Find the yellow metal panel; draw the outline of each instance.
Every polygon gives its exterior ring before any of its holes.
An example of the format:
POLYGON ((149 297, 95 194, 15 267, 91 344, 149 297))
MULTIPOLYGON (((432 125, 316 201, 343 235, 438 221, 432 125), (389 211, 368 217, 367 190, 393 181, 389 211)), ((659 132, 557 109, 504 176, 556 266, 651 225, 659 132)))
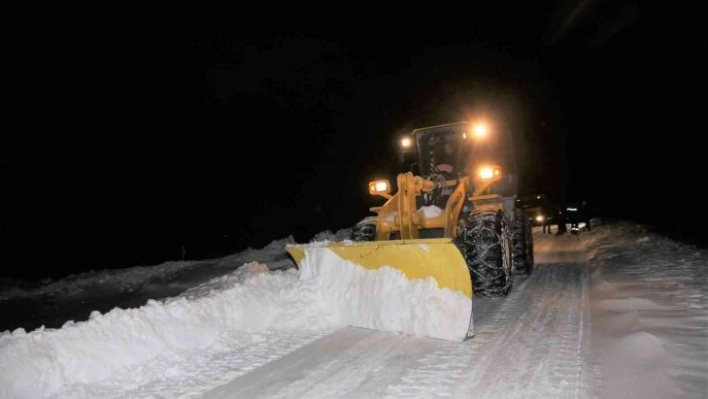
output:
MULTIPOLYGON (((387 266, 397 269, 404 273, 408 279, 424 279, 432 276, 437 282, 439 287, 461 292, 465 297, 472 298, 472 286, 470 274, 465 261, 459 250, 450 238, 438 238, 434 239, 422 239, 383 241, 349 243, 339 242, 322 245, 334 252, 342 258, 367 269, 376 269, 387 266)), ((289 246, 286 248, 299 265, 304 256, 304 248, 297 246, 289 246)))
POLYGON ((301 246, 291 245, 287 245, 286 249, 290 254, 298 266, 300 263, 305 255, 305 251, 303 247, 301 246))

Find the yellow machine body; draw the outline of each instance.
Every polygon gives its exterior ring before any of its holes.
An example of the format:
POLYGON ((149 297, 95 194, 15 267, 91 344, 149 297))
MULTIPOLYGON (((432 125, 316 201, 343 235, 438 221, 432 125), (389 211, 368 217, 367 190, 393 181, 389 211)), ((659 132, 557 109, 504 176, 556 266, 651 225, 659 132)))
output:
POLYGON ((350 314, 343 315, 349 325, 450 340, 463 340, 473 335, 472 301, 473 287, 469 268, 456 240, 460 234, 460 218, 464 206, 475 208, 502 208, 501 196, 488 192, 489 187, 501 178, 501 167, 493 165, 490 175, 469 174, 443 178, 438 175, 435 181, 408 172, 397 175, 395 193, 377 192, 377 182, 369 183, 369 191, 386 199, 382 206, 369 209, 377 214, 375 235, 371 241, 343 241, 288 245, 287 250, 301 270, 301 279, 316 279, 336 313, 346 309, 350 314), (419 196, 441 188, 446 189, 448 197, 443 207, 420 206, 419 196), (393 300, 403 302, 401 319, 388 313, 373 322, 368 315, 393 300), (342 290, 363 304, 358 308, 351 308, 349 303, 340 303, 339 295, 342 290), (339 278, 332 273, 338 273, 350 279, 346 286, 328 292, 327 288, 338 283, 339 278), (380 295, 382 291, 390 291, 390 297, 382 297, 379 302, 369 303, 362 297, 380 295), (434 290, 418 294, 419 284, 434 286, 434 290), (379 285, 381 280, 393 281, 387 284, 379 285), (434 230, 436 238, 429 238, 434 230), (401 278, 390 277, 390 272, 401 278))
MULTIPOLYGON (((374 271, 386 266, 399 270, 408 280, 432 277, 440 288, 458 292, 468 298, 472 299, 472 287, 468 269, 459 250, 450 238, 433 238, 431 239, 421 239, 346 243, 339 242, 329 243, 319 246, 319 248, 326 248, 334 252, 337 256, 365 269, 374 271)), ((303 259, 306 255, 305 250, 306 245, 290 245, 286 248, 297 264, 301 264, 303 259)))

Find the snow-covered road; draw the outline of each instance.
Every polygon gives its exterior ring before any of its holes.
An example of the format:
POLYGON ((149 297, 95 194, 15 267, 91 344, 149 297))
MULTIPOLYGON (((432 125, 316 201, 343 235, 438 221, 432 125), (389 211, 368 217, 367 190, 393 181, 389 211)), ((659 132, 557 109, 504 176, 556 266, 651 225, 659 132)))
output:
POLYGON ((203 398, 314 398, 335 397, 342 398, 427 397, 440 396, 458 398, 473 396, 483 398, 543 398, 552 397, 575 398, 588 397, 588 380, 591 376, 589 357, 589 270, 582 238, 573 236, 555 237, 536 235, 536 268, 530 278, 517 277, 512 294, 502 299, 474 298, 475 337, 462 343, 407 336, 357 328, 340 329, 206 393, 203 398))
POLYGON ((708 251, 670 240, 633 223, 620 222, 596 223, 593 231, 574 236, 534 233, 536 268, 530 278, 518 277, 509 297, 496 299, 474 298, 475 337, 460 343, 350 327, 341 318, 333 317, 332 308, 285 256, 286 240, 276 241, 264 249, 251 250, 209 262, 173 262, 150 269, 139 267, 113 273, 98 271, 61 280, 30 290, 1 291, 1 298, 52 304, 57 298, 103 304, 116 299, 113 292, 153 293, 155 297, 139 308, 116 307, 106 313, 92 312, 88 320, 81 319, 83 307, 59 328, 17 329, 0 334, 0 396, 4 398, 333 398, 465 398, 472 397, 491 398, 707 398, 708 386, 708 300, 707 275, 708 251), (190 287, 175 297, 164 297, 177 285, 190 287), (226 274, 211 279, 218 268, 226 274), (96 292, 108 293, 90 298, 96 292))

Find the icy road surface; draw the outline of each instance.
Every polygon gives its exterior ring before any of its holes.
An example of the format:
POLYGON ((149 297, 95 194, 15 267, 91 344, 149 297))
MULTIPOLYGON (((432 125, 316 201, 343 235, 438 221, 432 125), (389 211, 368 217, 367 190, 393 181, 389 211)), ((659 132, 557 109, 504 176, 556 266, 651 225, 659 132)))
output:
POLYGON ((589 358, 589 268, 582 239, 572 236, 536 236, 536 267, 531 277, 517 277, 512 293, 507 298, 491 299, 474 297, 475 337, 461 343, 407 336, 357 328, 344 328, 322 337, 208 392, 202 396, 208 398, 421 398, 437 396, 457 398, 548 398, 582 398, 591 396, 588 391, 592 374, 589 358))

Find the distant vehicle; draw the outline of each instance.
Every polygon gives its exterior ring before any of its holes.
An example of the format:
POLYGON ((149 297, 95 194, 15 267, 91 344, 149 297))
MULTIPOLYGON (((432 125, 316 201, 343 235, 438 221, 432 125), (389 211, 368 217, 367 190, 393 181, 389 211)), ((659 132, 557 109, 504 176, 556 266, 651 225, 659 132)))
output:
POLYGON ((523 195, 516 198, 516 207, 522 210, 522 211, 529 219, 533 227, 534 226, 542 226, 548 222, 549 220, 553 218, 553 208, 545 194, 532 194, 528 195, 523 195))
POLYGON ((565 210, 567 223, 570 223, 571 228, 570 230, 571 234, 578 234, 582 228, 587 231, 591 231, 591 223, 587 201, 580 201, 578 202, 574 202, 568 203, 565 210))

